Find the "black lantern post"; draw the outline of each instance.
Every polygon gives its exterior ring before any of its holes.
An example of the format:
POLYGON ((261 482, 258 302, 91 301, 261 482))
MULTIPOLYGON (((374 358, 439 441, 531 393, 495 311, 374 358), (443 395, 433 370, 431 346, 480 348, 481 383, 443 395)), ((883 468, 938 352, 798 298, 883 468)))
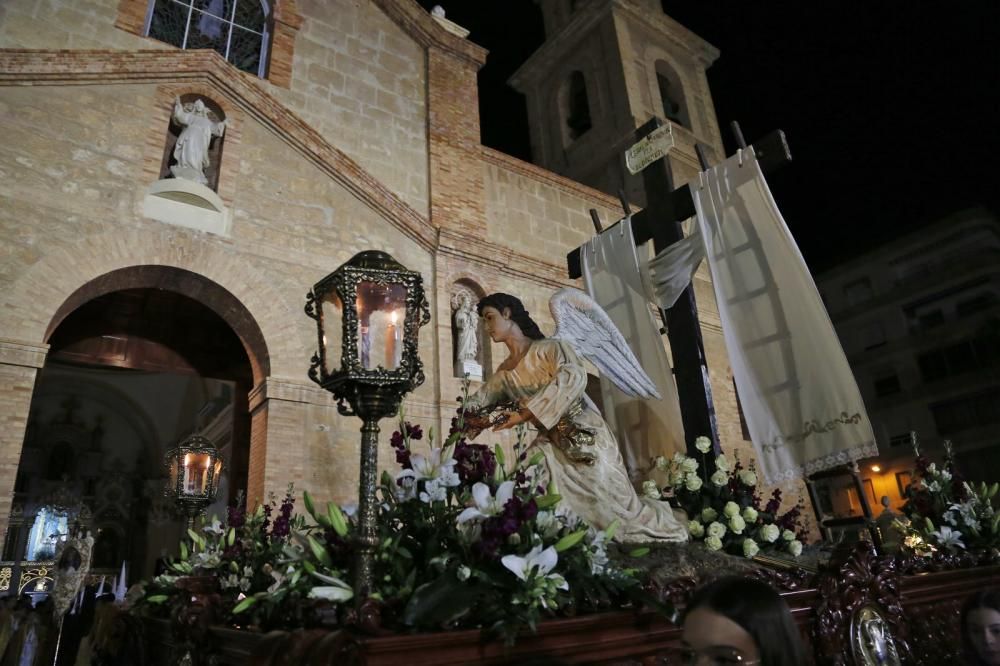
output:
POLYGON ((403 396, 424 382, 423 366, 418 356, 418 331, 431 317, 419 272, 409 271, 385 252, 366 251, 358 254, 314 286, 307 296, 305 313, 317 322, 319 350, 312 358, 308 376, 335 396, 340 414, 360 417, 363 421, 362 429, 358 514, 359 526, 358 551, 355 575, 355 591, 358 603, 364 602, 372 590, 374 552, 377 545, 376 512, 378 421, 397 412, 403 396))
POLYGON ((205 508, 215 500, 223 464, 217 449, 209 439, 200 435, 191 435, 164 454, 164 461, 168 475, 168 483, 165 494, 169 497, 173 498, 187 519, 189 529, 193 527, 195 518, 204 512, 205 508))

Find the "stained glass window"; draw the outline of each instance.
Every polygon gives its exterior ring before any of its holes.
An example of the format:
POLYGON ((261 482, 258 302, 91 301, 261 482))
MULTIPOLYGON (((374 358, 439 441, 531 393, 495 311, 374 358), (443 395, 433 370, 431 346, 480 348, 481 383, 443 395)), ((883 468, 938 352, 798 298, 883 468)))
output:
POLYGON ((217 51, 228 61, 240 69, 263 77, 266 72, 266 56, 269 38, 268 28, 269 6, 261 0, 153 0, 149 13, 147 35, 156 39, 184 49, 211 49, 217 51))

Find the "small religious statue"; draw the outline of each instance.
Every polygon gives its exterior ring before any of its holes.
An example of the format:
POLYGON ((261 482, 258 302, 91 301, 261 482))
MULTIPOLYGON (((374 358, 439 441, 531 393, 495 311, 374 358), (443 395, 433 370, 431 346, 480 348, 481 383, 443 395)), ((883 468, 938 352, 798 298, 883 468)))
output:
POLYGON ((455 372, 458 377, 467 375, 472 379, 481 380, 483 375, 482 367, 477 358, 479 349, 478 338, 478 316, 469 293, 462 291, 452 296, 451 303, 453 314, 455 341, 455 372))
POLYGON ((882 496, 880 501, 883 507, 882 513, 876 517, 875 522, 880 534, 883 549, 888 553, 894 553, 899 550, 900 540, 900 533, 899 528, 894 524, 902 516, 896 513, 891 510, 889 496, 882 496))
POLYGON ((203 170, 210 165, 209 148, 213 136, 222 137, 227 125, 227 121, 215 122, 209 118, 207 108, 200 98, 193 103, 185 106, 177 96, 173 113, 173 120, 183 127, 172 153, 177 163, 171 167, 171 173, 177 178, 182 178, 194 181, 206 186, 208 182, 203 170))
POLYGON ((595 405, 586 397, 587 371, 578 353, 584 356, 623 391, 635 397, 659 397, 655 384, 643 370, 607 314, 588 295, 574 288, 559 289, 549 303, 558 330, 546 339, 518 298, 497 292, 480 300, 477 307, 491 340, 505 345, 510 354, 497 370, 465 403, 465 408, 473 413, 471 440, 478 434, 479 423, 500 431, 523 423, 534 427, 538 433, 528 448, 542 452, 548 478, 554 482, 566 506, 596 529, 606 529, 617 522, 616 539, 623 542, 688 541, 687 518, 683 511, 675 511, 665 502, 639 496, 633 487, 615 437, 595 405), (507 411, 498 420, 480 419, 498 408, 507 411))

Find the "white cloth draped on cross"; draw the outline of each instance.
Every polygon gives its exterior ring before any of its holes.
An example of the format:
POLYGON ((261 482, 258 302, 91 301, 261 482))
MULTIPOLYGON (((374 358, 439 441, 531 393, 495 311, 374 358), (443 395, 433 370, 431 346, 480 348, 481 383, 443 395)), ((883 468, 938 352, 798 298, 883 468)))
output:
POLYGON ((692 187, 698 217, 691 234, 649 262, 656 301, 663 308, 672 306, 693 275, 702 258, 707 259, 736 386, 764 479, 773 484, 878 454, 872 428, 851 369, 806 264, 773 199, 752 149, 746 149, 705 172, 692 187))
POLYGON ((654 382, 661 397, 657 399, 645 399, 628 396, 602 376, 601 381, 602 411, 606 420, 617 437, 630 477, 635 480, 646 478, 651 458, 662 455, 668 457, 685 450, 683 429, 677 392, 670 365, 650 304, 648 289, 641 276, 637 251, 649 255, 647 244, 637 249, 629 219, 625 219, 614 228, 591 239, 581 250, 581 270, 587 292, 606 312, 627 341, 642 367, 654 382))

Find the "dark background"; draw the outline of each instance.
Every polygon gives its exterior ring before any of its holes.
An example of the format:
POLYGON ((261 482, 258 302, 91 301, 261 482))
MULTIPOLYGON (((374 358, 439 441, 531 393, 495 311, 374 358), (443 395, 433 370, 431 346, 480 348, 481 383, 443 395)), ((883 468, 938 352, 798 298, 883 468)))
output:
MULTIPOLYGON (((728 153, 735 149, 728 122, 738 119, 748 142, 778 128, 785 130, 795 161, 769 177, 774 196, 814 273, 959 209, 979 203, 1000 210, 1000 134, 997 129, 1000 94, 1000 3, 996 0, 937 3, 896 0, 839 3, 732 0, 664 0, 664 11, 722 51, 707 73, 728 153)), ((450 19, 471 31, 469 39, 491 51, 479 78, 483 143, 519 158, 531 160, 524 98, 506 85, 506 80, 544 41, 541 12, 532 0, 420 0, 427 9, 441 3, 450 19)))

